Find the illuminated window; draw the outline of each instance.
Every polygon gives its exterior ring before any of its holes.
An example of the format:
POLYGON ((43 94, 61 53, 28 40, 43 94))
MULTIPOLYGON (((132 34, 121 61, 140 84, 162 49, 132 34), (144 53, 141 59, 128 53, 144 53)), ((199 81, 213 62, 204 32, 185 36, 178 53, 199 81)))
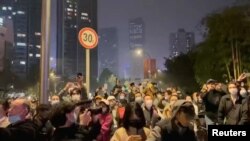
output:
POLYGON ((21 65, 25 65, 27 63, 24 61, 20 61, 20 62, 21 65))
POLYGON ((12 15, 16 15, 16 12, 12 12, 12 15))
POLYGON ((0 18, 0 26, 4 25, 3 24, 3 18, 0 18))
POLYGON ((41 46, 40 45, 36 45, 37 48, 41 48, 41 46))
POLYGON ((17 41, 17 46, 26 46, 26 43, 18 42, 17 41))
POLYGON ((26 37, 26 34, 18 33, 17 32, 17 37, 26 37))
POLYGON ((12 17, 10 16, 8 16, 8 19, 12 19, 12 17))
POLYGON ((35 32, 36 37, 37 36, 41 36, 41 33, 39 32, 35 32))
POLYGON ((12 10, 12 7, 8 7, 8 10, 12 10))
POLYGON ((2 7, 2 10, 7 10, 7 7, 2 7))
POLYGON ((33 57, 33 54, 31 53, 28 55, 31 57, 33 57))
POLYGON ((74 10, 71 8, 67 8, 67 11, 72 12, 74 10))
POLYGON ((81 13, 82 16, 88 16, 88 13, 81 13))
POLYGON ((25 12, 23 11, 17 11, 17 14, 25 14, 25 12))
POLYGON ((36 57, 39 58, 40 56, 40 54, 36 54, 36 57))

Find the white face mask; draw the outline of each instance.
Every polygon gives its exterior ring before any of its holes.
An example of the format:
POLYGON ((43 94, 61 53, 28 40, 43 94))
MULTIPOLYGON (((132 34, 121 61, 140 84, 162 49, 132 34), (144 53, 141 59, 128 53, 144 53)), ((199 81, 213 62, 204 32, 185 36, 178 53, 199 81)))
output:
POLYGON ((247 91, 245 89, 241 89, 240 91, 240 95, 243 97, 246 97, 247 95, 247 91))
POLYGON ((135 102, 140 103, 142 102, 142 97, 136 97, 135 100, 135 102))
POLYGON ((125 96, 123 95, 119 97, 121 98, 119 99, 125 99, 125 96))
POLYGON ((106 113, 108 109, 106 108, 108 107, 102 107, 102 113, 106 113))
POLYGON ((147 109, 151 109, 152 105, 153 105, 153 101, 151 100, 146 100, 145 103, 145 107, 146 105, 147 109))
POLYGON ((80 101, 80 95, 72 95, 72 100, 75 101, 80 101))
POLYGON ((11 124, 15 123, 19 121, 21 121, 21 117, 18 115, 13 115, 15 116, 10 116, 8 117, 9 121, 11 124))
POLYGON ((51 100, 51 105, 54 105, 60 102, 59 100, 53 100, 52 102, 51 100))
POLYGON ((236 88, 231 88, 230 90, 229 88, 229 92, 232 96, 236 96, 238 92, 238 89, 236 88))

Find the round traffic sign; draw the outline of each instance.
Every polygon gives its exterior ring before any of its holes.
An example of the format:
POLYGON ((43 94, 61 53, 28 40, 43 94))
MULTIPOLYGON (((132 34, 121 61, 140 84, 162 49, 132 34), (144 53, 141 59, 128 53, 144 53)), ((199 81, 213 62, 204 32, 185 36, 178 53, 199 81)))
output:
POLYGON ((78 36, 79 41, 82 46, 87 49, 92 49, 96 47, 98 43, 98 36, 95 30, 91 28, 87 27, 82 29, 81 29, 78 36))

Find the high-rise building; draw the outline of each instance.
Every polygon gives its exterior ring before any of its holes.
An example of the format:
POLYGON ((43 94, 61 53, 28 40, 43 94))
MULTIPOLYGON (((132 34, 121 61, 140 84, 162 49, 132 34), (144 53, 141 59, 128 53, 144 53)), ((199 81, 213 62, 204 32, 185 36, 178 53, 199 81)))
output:
POLYGON ((1 11, 1 15, 5 17, 6 18, 11 19, 13 20, 14 38, 14 52, 12 56, 14 56, 12 61, 11 64, 11 69, 15 74, 21 78, 25 79, 28 77, 34 77, 29 75, 30 72, 34 72, 31 70, 35 67, 33 66, 39 67, 40 54, 41 38, 40 40, 41 30, 41 1, 43 0, 2 0, 1 11))
POLYGON ((132 60, 130 66, 130 78, 133 80, 138 80, 143 79, 143 65, 144 55, 142 56, 139 55, 139 56, 135 53, 137 49, 140 49, 145 50, 145 24, 143 19, 139 17, 140 18, 137 18, 129 20, 129 48, 131 51, 131 55, 130 59, 132 60))
POLYGON ((171 54, 170 57, 175 57, 181 54, 181 53, 185 53, 184 54, 190 51, 195 45, 195 40, 194 33, 192 32, 187 32, 183 29, 179 29, 176 33, 171 33, 169 37, 169 41, 170 49, 171 54))
POLYGON ((98 53, 98 57, 99 61, 98 60, 99 69, 98 67, 99 72, 99 76, 105 68, 107 68, 116 75, 118 76, 118 71, 119 57, 118 55, 119 51, 118 44, 118 40, 117 29, 113 27, 109 28, 103 28, 99 30, 98 30, 100 39, 99 37, 98 53))
MULTIPOLYGON (((81 72, 85 75, 85 50, 80 44, 78 40, 78 34, 81 29, 85 27, 90 27, 97 30, 97 0, 57 0, 57 74, 69 77, 76 74, 77 72, 81 72)), ((98 59, 97 48, 90 50, 91 66, 91 78, 97 78, 98 70, 98 62, 97 64, 98 59)))
POLYGON ((129 48, 132 50, 138 48, 142 48, 144 47, 145 39, 145 24, 142 18, 137 18, 129 20, 129 48))
POLYGON ((13 40, 13 24, 12 20, 4 17, 0 17, 0 72, 4 71, 6 69, 8 71, 9 71, 11 62, 13 59, 13 40))

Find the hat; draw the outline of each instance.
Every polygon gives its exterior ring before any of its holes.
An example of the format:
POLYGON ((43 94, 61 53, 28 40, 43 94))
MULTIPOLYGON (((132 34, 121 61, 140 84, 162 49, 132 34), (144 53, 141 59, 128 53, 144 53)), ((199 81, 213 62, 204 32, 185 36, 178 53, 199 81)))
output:
POLYGON ((102 99, 104 98, 98 95, 95 97, 95 101, 97 99, 102 99))
POLYGON ((117 99, 113 96, 108 96, 107 100, 109 101, 110 100, 115 100, 117 99))
POLYGON ((99 102, 102 103, 103 103, 109 106, 109 101, 105 99, 103 99, 99 102))
MULTIPOLYGON (((173 106, 172 113, 172 119, 175 118, 176 114, 177 114, 181 107, 185 107, 188 108, 190 113, 189 114, 193 116, 195 116, 195 114, 194 108, 192 103, 185 100, 177 100, 173 106)), ((197 117, 193 117, 195 118, 197 117)))
POLYGON ((213 79, 208 79, 206 83, 207 84, 216 83, 217 81, 213 79))

